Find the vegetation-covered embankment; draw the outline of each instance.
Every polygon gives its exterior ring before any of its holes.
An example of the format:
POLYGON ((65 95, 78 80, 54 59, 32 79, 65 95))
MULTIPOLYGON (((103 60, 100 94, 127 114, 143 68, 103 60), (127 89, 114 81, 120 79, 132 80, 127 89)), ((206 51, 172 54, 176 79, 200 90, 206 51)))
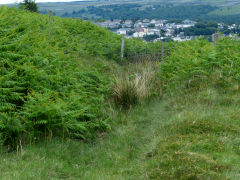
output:
MULTIPOLYGON (((51 137, 54 135, 65 136, 84 139, 88 139, 98 131, 106 130, 109 126, 108 122, 109 118, 108 113, 106 113, 106 100, 109 96, 110 82, 112 75, 109 70, 111 65, 120 60, 121 37, 114 34, 89 22, 80 20, 66 19, 35 13, 31 13, 13 8, 1 7, 0 12, 0 100, 1 107, 0 110, 0 142, 15 146, 21 142, 32 142, 41 137, 51 137)), ((126 48, 125 53, 128 58, 134 57, 135 54, 144 50, 148 55, 157 50, 160 44, 147 44, 137 40, 126 40, 126 48)))
POLYGON ((66 20, 54 17, 43 16, 38 14, 2 7, 0 10, 0 92, 0 127, 1 129, 0 138, 3 143, 14 145, 28 141, 32 142, 42 136, 50 136, 57 134, 63 137, 68 136, 79 138, 83 138, 90 137, 94 131, 106 129, 108 116, 104 111, 105 102, 104 95, 108 92, 109 80, 107 73, 103 73, 107 67, 95 58, 85 58, 86 52, 95 50, 80 42, 80 40, 84 40, 83 36, 87 39, 91 35, 93 39, 106 38, 110 35, 105 30, 99 29, 87 22, 66 20))

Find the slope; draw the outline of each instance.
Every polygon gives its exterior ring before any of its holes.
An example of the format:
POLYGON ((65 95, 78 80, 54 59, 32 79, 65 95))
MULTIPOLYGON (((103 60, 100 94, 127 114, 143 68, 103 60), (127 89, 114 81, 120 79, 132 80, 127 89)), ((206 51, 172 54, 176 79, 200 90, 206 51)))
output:
POLYGON ((109 87, 109 78, 107 61, 102 59, 116 59, 119 47, 113 45, 113 43, 117 44, 119 37, 111 33, 88 22, 60 18, 31 13, 11 8, 2 7, 0 10, 0 96, 0 127, 1 131, 0 136, 1 142, 5 144, 9 144, 16 147, 21 142, 33 142, 44 136, 44 137, 56 135, 85 139, 93 137, 96 131, 102 131, 108 128, 107 120, 109 119, 105 111, 107 94, 109 87))
MULTIPOLYGON (((102 132, 109 128, 109 117, 107 110, 109 107, 107 101, 110 95, 109 90, 113 74, 110 67, 120 68, 117 64, 120 60, 121 37, 103 28, 97 26, 87 21, 68 19, 28 12, 14 8, 0 7, 0 106, 0 144, 9 145, 16 148, 22 143, 31 143, 44 137, 60 136, 64 138, 68 137, 88 140, 94 137, 97 132, 102 132)), ((134 57, 137 52, 144 51, 145 54, 159 51, 160 43, 148 44, 138 40, 130 40, 126 39, 125 54, 129 60, 134 57)))
POLYGON ((165 96, 161 99, 157 98, 153 101, 144 103, 128 111, 122 112, 112 110, 112 131, 107 134, 102 132, 94 143, 86 143, 74 140, 55 139, 28 146, 11 153, 1 153, 0 174, 0 179, 26 179, 30 178, 39 179, 46 179, 50 177, 54 179, 66 178, 71 179, 239 179, 240 173, 240 159, 239 138, 240 134, 239 97, 239 41, 224 39, 215 45, 203 40, 197 40, 179 44, 162 63, 156 64, 160 72, 156 75, 162 80, 165 96))

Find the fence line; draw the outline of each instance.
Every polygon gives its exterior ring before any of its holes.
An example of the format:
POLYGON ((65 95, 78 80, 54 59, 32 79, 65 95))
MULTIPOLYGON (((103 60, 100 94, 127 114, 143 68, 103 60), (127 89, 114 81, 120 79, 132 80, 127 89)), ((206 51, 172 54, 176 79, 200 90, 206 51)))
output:
POLYGON ((166 43, 162 40, 158 45, 155 46, 159 46, 159 50, 155 49, 155 50, 150 48, 154 46, 152 46, 152 43, 141 44, 141 45, 136 44, 135 47, 136 48, 132 47, 132 49, 135 49, 135 51, 133 50, 127 51, 128 46, 125 45, 126 41, 124 40, 124 36, 122 36, 121 50, 121 54, 120 57, 122 61, 124 57, 125 58, 130 61, 146 60, 150 60, 161 61, 165 56, 169 54, 170 51, 177 47, 167 47, 168 43, 166 43), (148 46, 149 44, 149 48, 148 46))

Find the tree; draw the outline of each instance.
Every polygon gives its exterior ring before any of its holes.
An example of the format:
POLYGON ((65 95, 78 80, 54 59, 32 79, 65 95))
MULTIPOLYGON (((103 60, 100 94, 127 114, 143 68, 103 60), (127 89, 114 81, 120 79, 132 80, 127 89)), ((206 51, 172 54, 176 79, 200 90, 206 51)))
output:
POLYGON ((155 28, 155 24, 149 24, 148 27, 151 28, 155 28))
POLYGON ((20 4, 20 8, 25 9, 32 12, 39 12, 38 9, 38 7, 36 3, 35 4, 35 0, 25 0, 21 3, 20 4))
POLYGON ((160 37, 157 35, 145 35, 144 38, 146 41, 152 41, 160 37))

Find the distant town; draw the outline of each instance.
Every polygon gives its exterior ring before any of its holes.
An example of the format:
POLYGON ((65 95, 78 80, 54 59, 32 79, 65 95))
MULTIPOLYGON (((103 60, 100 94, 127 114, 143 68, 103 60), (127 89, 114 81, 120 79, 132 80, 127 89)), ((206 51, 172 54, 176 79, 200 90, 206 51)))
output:
MULTIPOLYGON (((153 20, 145 19, 143 20, 139 20, 135 21, 129 20, 109 20, 98 22, 93 22, 95 24, 108 29, 112 31, 117 34, 124 35, 128 38, 140 38, 146 41, 150 41, 152 42, 164 40, 182 41, 186 41, 201 37, 207 34, 189 35, 185 34, 184 30, 188 28, 194 27, 197 23, 197 22, 187 19, 183 21, 179 22, 170 22, 166 20, 153 20)), ((216 23, 216 27, 212 32, 208 32, 208 35, 213 39, 219 30, 223 30, 225 27, 225 31, 222 31, 222 36, 233 37, 239 37, 239 31, 232 31, 236 29, 239 30, 240 26, 235 24, 227 25, 223 23, 216 23), (224 33, 227 31, 226 35, 224 33)))

